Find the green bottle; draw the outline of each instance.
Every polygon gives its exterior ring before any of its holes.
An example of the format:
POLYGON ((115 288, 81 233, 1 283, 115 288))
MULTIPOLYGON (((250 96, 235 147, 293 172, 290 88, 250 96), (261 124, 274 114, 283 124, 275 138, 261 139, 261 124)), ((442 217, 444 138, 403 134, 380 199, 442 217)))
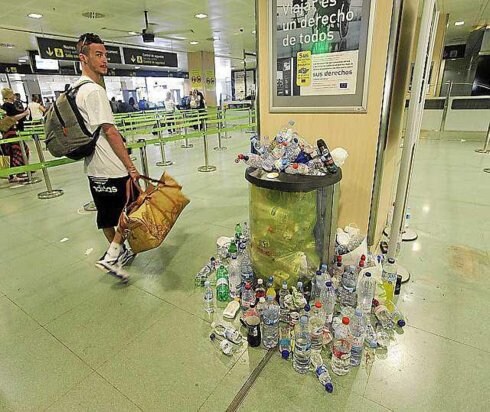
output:
POLYGON ((235 239, 238 240, 242 237, 243 233, 242 227, 241 227, 240 223, 237 223, 235 227, 235 239))
POLYGON ((230 295, 229 282, 229 278, 228 271, 225 266, 221 265, 218 269, 216 273, 216 292, 217 300, 220 301, 225 302, 229 300, 230 295))
POLYGON ((231 258, 233 258, 233 256, 237 257, 237 255, 238 251, 237 246, 234 240, 232 240, 228 249, 228 253, 231 258))

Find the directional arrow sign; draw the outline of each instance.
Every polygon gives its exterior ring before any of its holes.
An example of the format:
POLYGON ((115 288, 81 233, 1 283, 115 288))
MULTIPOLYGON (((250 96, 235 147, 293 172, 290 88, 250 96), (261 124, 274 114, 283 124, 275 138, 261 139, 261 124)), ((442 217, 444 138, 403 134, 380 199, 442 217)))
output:
MULTIPOLYGON (((38 48, 41 58, 50 59, 74 61, 78 61, 79 57, 76 48, 77 42, 73 41, 37 37, 38 48)), ((122 63, 122 58, 119 47, 111 46, 106 45, 107 57, 109 63, 122 63)))
POLYGON ((175 53, 166 52, 143 49, 131 48, 123 47, 124 60, 126 64, 130 64, 136 61, 138 64, 150 66, 169 67, 178 67, 177 54, 175 53))

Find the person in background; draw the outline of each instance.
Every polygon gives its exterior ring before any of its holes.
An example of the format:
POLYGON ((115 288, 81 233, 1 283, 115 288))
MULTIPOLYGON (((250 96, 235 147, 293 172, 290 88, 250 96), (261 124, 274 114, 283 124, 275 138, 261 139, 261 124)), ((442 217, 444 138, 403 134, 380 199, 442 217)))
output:
POLYGON ((139 110, 143 110, 141 111, 147 110, 149 109, 149 105, 144 96, 138 103, 138 106, 139 110))
POLYGON ((47 111, 51 106, 52 104, 50 100, 48 100, 50 99, 46 97, 45 100, 44 106, 46 109, 47 111))
MULTIPOLYGON (((20 114, 26 110, 22 101, 20 93, 15 93, 15 98, 13 103, 15 108, 17 109, 20 114)), ((19 120, 17 124, 17 130, 22 131, 24 131, 24 122, 27 118, 22 118, 24 119, 19 120)))
POLYGON ((103 42, 98 35, 91 33, 81 35, 77 44, 77 49, 82 69, 82 75, 75 85, 84 81, 91 82, 80 87, 76 97, 76 103, 84 120, 86 126, 92 133, 100 128, 100 134, 93 154, 85 158, 85 171, 87 175, 90 189, 97 211, 97 227, 102 230, 110 245, 106 252, 96 263, 96 267, 125 281, 129 280, 127 276, 120 268, 130 262, 136 254, 124 245, 125 238, 124 231, 119 225, 121 215, 127 200, 126 195, 126 188, 129 181, 137 182, 140 176, 127 151, 123 138, 116 127, 106 90, 102 87, 103 81, 103 76, 107 74, 107 51, 103 42))
POLYGON ((138 105, 137 107, 136 102, 134 98, 132 97, 130 97, 128 101, 129 106, 131 106, 132 110, 127 110, 130 111, 138 111, 138 105))
MULTIPOLYGON (((206 106, 205 99, 203 93, 197 90, 195 90, 196 93, 198 97, 198 108, 200 115, 201 116, 205 116, 206 110, 206 106)), ((199 126, 200 126, 200 130, 204 130, 204 126, 205 120, 202 120, 199 126)))
MULTIPOLYGON (((171 117, 174 115, 176 107, 171 91, 166 92, 166 97, 164 101, 165 109, 166 114, 171 117)), ((170 134, 172 134, 175 130, 173 127, 175 123, 173 119, 172 121, 167 122, 168 132, 170 134)))
POLYGON ((28 109, 30 113, 30 119, 33 121, 41 120, 47 109, 41 104, 40 99, 37 95, 33 95, 31 101, 28 105, 28 109))
MULTIPOLYGON (((190 92, 189 106, 190 109, 195 111, 195 110, 199 109, 199 97, 197 93, 197 90, 194 90, 190 92)), ((193 126, 194 130, 198 130, 199 128, 199 124, 194 124, 193 126)), ((197 118, 197 114, 196 116, 193 115, 194 118, 197 118)))
POLYGON ((113 113, 117 113, 118 111, 118 103, 116 101, 115 97, 112 97, 110 101, 111 109, 113 113))
MULTIPOLYGON (((14 93, 10 88, 5 88, 1 90, 3 102, 2 108, 5 112, 7 116, 14 117, 19 122, 25 119, 29 114, 29 110, 24 110, 22 111, 16 108, 14 93)), ((1 145, 2 152, 5 156, 9 156, 10 160, 10 167, 24 166, 25 162, 23 158, 20 144, 23 144, 28 159, 29 155, 29 149, 25 142, 13 142, 11 143, 5 143, 1 145)), ((3 139, 13 138, 17 135, 16 131, 17 129, 15 124, 7 131, 2 134, 3 139)), ((25 181, 27 175, 22 173, 9 177, 9 182, 14 183, 25 181)))

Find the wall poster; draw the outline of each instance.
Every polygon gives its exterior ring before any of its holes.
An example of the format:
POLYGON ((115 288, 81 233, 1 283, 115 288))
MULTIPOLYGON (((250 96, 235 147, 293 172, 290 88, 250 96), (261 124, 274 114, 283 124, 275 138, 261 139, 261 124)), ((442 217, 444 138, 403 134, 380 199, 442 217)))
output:
POLYGON ((365 112, 367 103, 368 76, 375 0, 269 0, 269 33, 271 80, 271 112, 365 112))

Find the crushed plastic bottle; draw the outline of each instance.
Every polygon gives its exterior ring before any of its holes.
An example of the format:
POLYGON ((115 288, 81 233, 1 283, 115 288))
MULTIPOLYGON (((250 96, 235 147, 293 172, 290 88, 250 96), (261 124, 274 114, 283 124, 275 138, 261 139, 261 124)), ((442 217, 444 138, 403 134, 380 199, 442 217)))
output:
POLYGON ((241 292, 241 288, 242 282, 240 270, 240 265, 236 255, 234 255, 231 259, 228 267, 229 281, 230 294, 231 298, 240 297, 241 292))
POLYGON ((326 365, 324 363, 321 354, 318 352, 311 354, 311 364, 316 375, 319 381, 328 393, 332 393, 334 389, 333 383, 332 381, 326 365))
POLYGON ((323 348, 323 331, 325 323, 325 316, 324 312, 322 308, 322 305, 318 300, 313 307, 310 314, 309 325, 311 348, 312 351, 321 351, 323 348))
POLYGON ((289 309, 286 305, 285 301, 286 297, 290 294, 288 288, 287 282, 285 281, 284 281, 281 288, 279 292, 280 317, 280 321, 285 322, 289 322, 289 309))
POLYGON ((358 305, 365 314, 371 314, 372 304, 376 289, 376 285, 375 281, 372 277, 370 272, 365 272, 359 281, 358 286, 357 292, 358 300, 358 305))
POLYGON ((214 296, 213 291, 210 286, 210 282, 206 281, 204 286, 205 286, 204 296, 203 297, 204 305, 204 309, 207 313, 211 313, 214 312, 214 296))
POLYGON ((207 280, 210 275, 215 269, 215 258, 211 257, 209 262, 205 265, 203 266, 195 277, 195 282, 196 286, 204 286, 205 281, 207 280))

